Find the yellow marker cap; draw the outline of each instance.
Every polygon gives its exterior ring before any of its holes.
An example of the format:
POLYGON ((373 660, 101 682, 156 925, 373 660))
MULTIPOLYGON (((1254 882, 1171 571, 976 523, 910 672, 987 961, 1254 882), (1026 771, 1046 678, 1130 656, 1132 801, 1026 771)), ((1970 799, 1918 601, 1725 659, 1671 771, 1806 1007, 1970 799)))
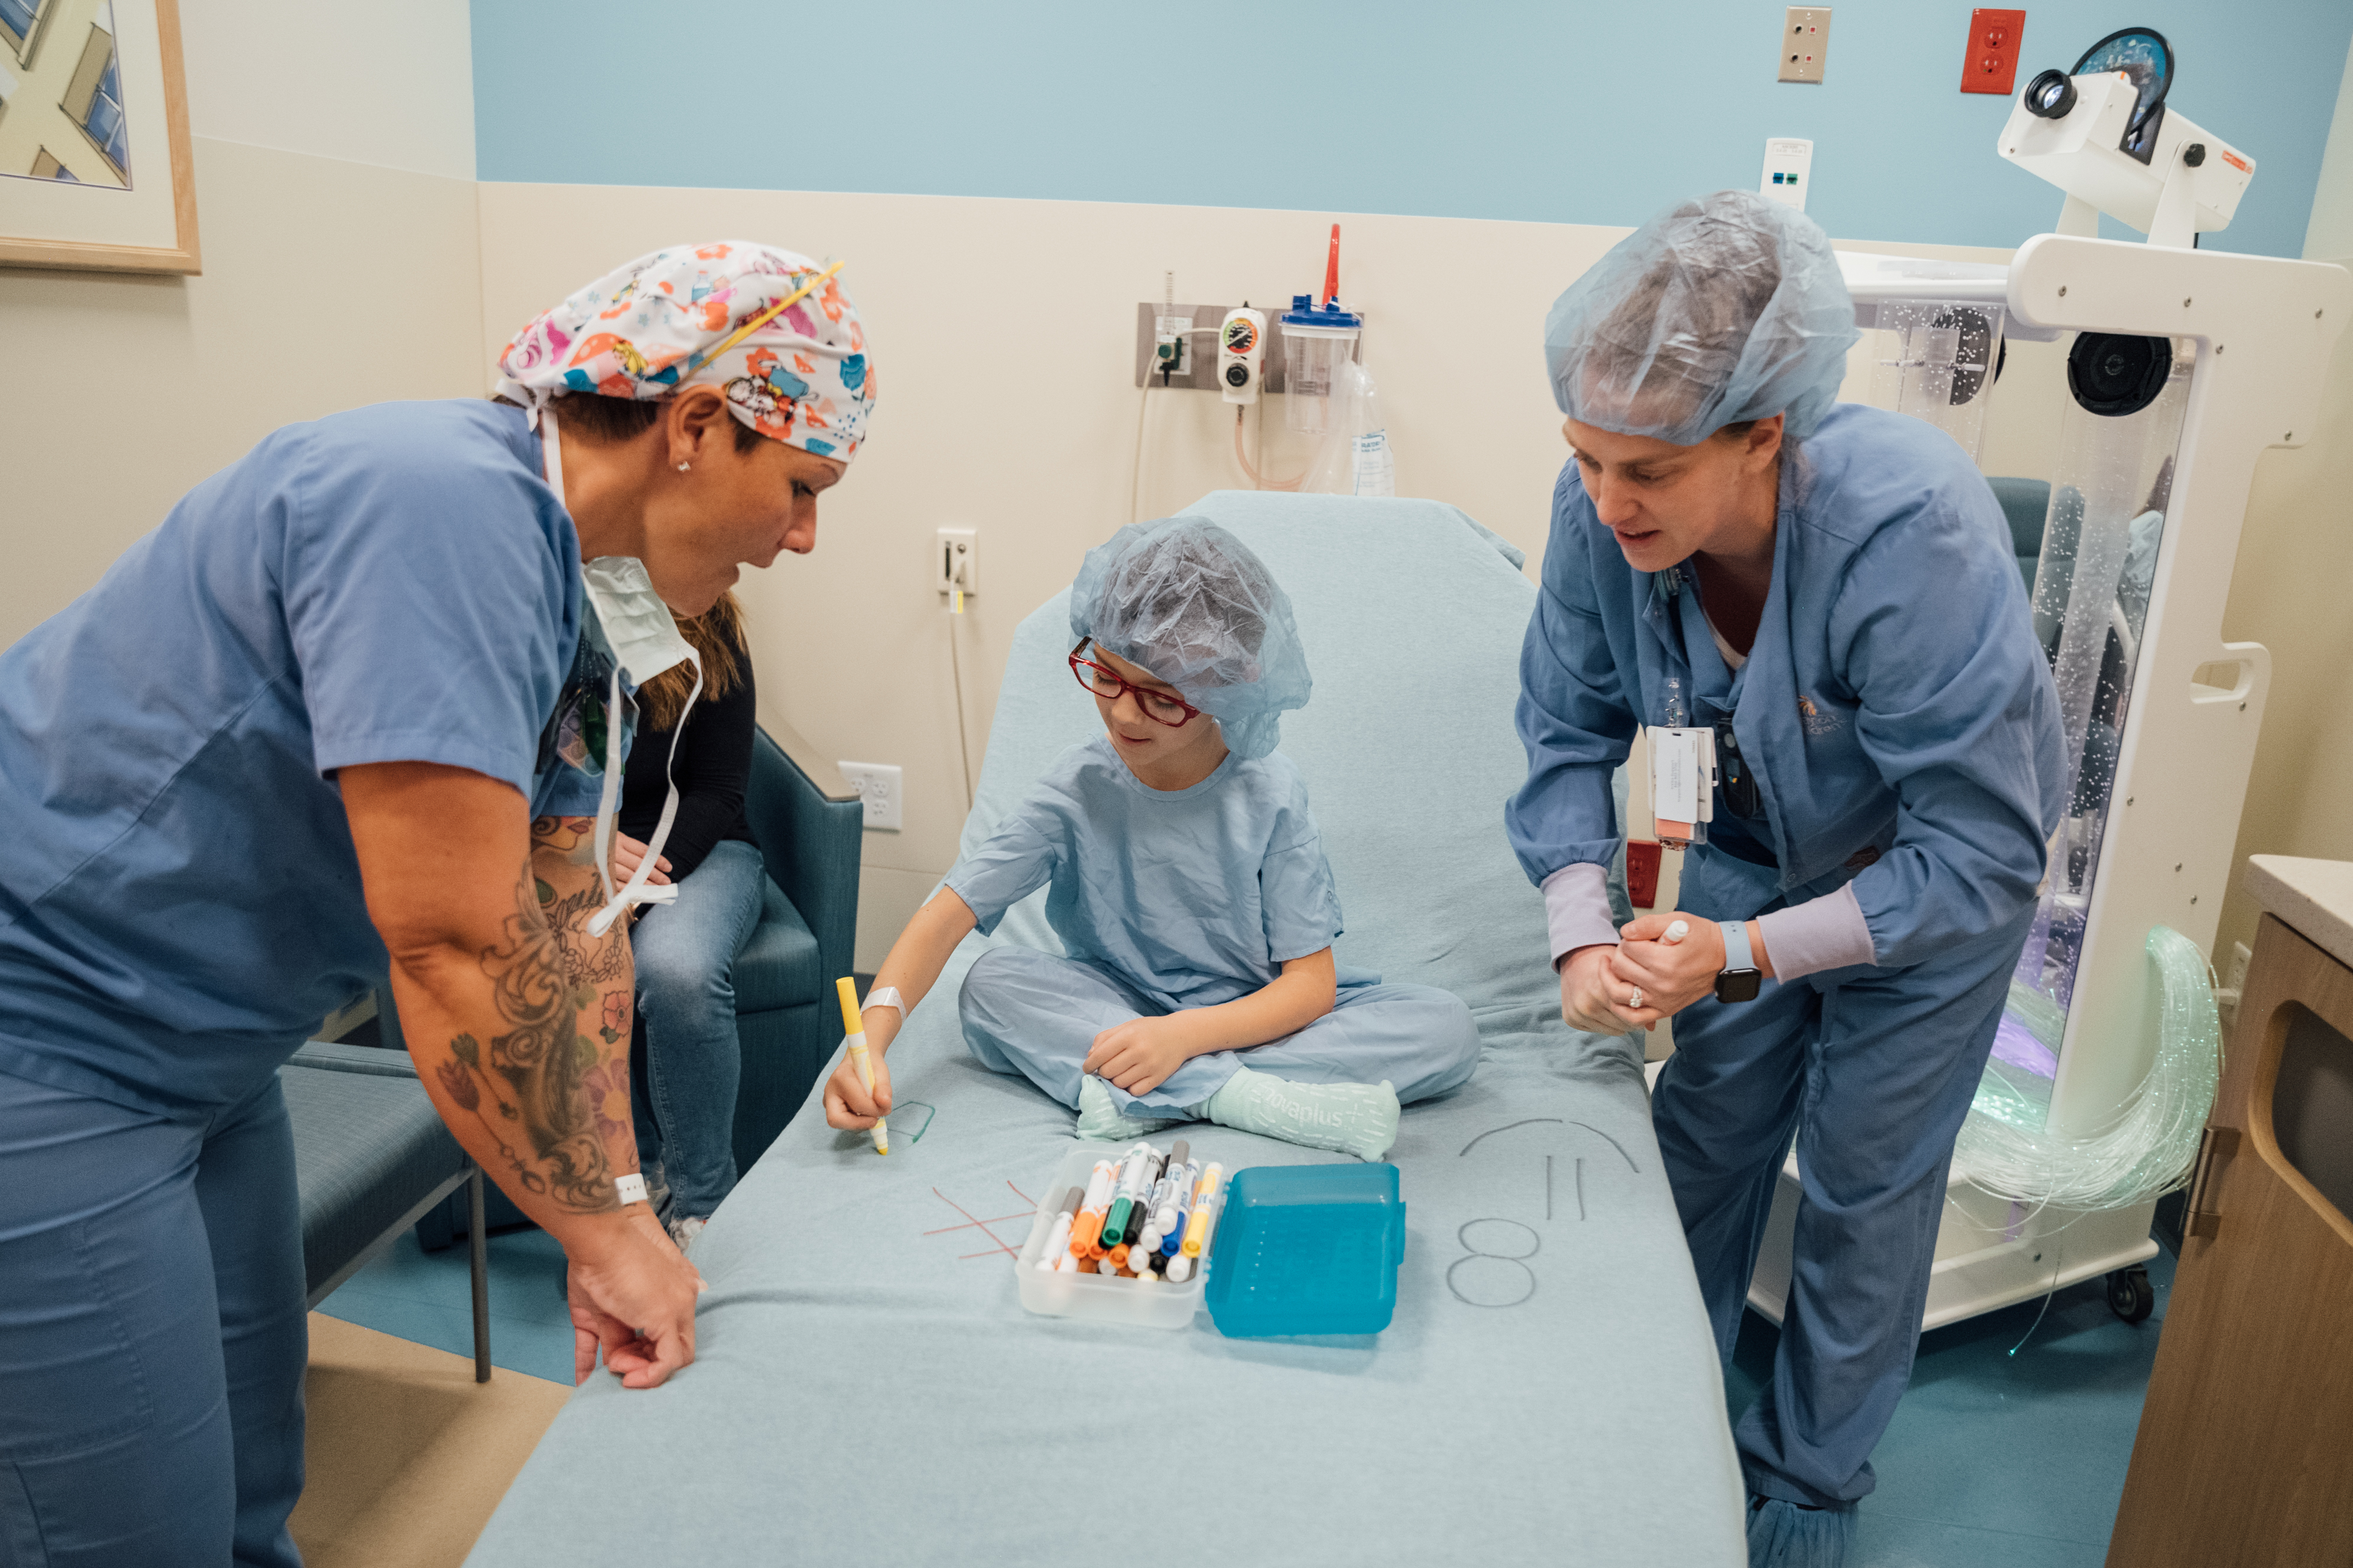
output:
POLYGON ((857 1034, 862 1032, 862 1023, 854 980, 849 977, 842 977, 836 984, 842 1011, 846 1034, 857 1034))

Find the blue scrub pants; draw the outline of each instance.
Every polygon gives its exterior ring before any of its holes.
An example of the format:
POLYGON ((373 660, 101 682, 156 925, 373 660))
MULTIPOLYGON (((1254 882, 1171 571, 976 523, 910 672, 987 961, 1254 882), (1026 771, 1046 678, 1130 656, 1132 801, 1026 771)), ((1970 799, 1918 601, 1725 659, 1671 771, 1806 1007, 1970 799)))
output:
POLYGON ((172 1115, 146 1112, 0 1074, 0 1560, 13 1568, 246 1564, 300 1568, 286 1522, 303 1486, 303 1379, 308 1351, 304 1268, 290 1128, 276 1074, 241 1100, 221 1109, 172 1115))
POLYGON ((742 1061, 735 1008, 733 962, 757 925, 767 880, 757 846, 729 839, 714 846, 693 871, 680 880, 675 901, 648 908, 630 931, 638 1010, 644 1032, 644 1049, 633 1058, 635 1129, 642 1163, 659 1163, 672 1201, 670 1218, 710 1217, 739 1179, 732 1139, 742 1061))
MULTIPOLYGON (((1749 1490, 1798 1504, 1835 1507, 1868 1495, 1876 1482, 1868 1457, 1891 1419, 1914 1361, 1955 1138, 1978 1083, 2033 910, 2009 924, 1908 968, 1847 967, 1764 987, 1754 1002, 1726 1005, 1706 997, 1673 1017, 1675 1050, 1661 1072, 1652 1100, 1654 1127, 1722 1357, 1730 1358, 1780 1170, 1794 1134, 1803 1189, 1796 1221, 1791 1287, 1772 1378, 1737 1425, 1736 1439, 1749 1490)), ((1715 920, 1747 919, 1780 905, 1774 872, 1701 851, 1708 864, 1684 880, 1683 910, 1715 920)))
MULTIPOLYGON (((1222 1051, 1191 1058, 1150 1093, 1137 1098, 1106 1083, 1121 1114, 1184 1117, 1216 1093, 1243 1066, 1301 1083, 1389 1081, 1404 1104, 1445 1092, 1468 1080, 1478 1060, 1479 1037, 1467 1006, 1450 992, 1413 984, 1341 987, 1333 1011, 1288 1037, 1241 1051, 1222 1051)), ((991 949, 971 967, 958 997, 964 1034, 971 1053, 994 1072, 1022 1075, 1066 1106, 1077 1107, 1084 1061, 1099 1032, 1138 1018, 1168 1013, 1106 969, 1009 944, 991 949)))

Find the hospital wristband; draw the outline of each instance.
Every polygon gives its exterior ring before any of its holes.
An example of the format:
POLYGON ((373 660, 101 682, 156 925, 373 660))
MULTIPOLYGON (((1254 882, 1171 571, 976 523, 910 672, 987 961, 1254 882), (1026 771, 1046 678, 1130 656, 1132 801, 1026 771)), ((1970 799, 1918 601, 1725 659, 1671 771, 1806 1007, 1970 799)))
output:
POLYGON ((616 1178, 615 1184, 616 1194, 621 1206, 649 1201, 647 1186, 641 1173, 631 1173, 616 1178))
POLYGON ((876 988, 869 994, 861 1008, 861 1012, 880 1006, 887 1006, 897 1012, 902 1022, 908 1011, 896 987, 884 986, 876 988))

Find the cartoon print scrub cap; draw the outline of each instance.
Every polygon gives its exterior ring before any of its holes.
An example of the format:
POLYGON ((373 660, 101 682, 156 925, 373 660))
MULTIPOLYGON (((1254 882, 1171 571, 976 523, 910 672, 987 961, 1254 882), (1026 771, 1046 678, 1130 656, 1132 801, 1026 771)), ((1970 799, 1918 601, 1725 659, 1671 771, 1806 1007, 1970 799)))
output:
POLYGON ((1835 398, 1856 331, 1852 304, 1830 243, 1820 227, 1795 209, 1746 192, 1722 191, 1679 204, 1655 216, 1616 247, 1559 297, 1546 319, 1546 364, 1558 406, 1568 418, 1616 432, 1692 446, 1729 424, 1784 414, 1790 440, 1810 436, 1835 398))
POLYGON ((1231 533, 1205 517, 1184 516, 1127 526, 1085 556, 1071 596, 1071 630, 1176 688, 1187 702, 1218 719, 1229 749, 1245 760, 1266 755, 1280 741, 1280 714, 1305 705, 1313 686, 1289 599, 1257 556, 1231 533))
POLYGON ((731 241, 667 248, 639 258, 580 289, 526 326, 498 357, 498 392, 538 413, 552 399, 571 392, 656 401, 686 384, 705 384, 722 388, 733 416, 772 439, 847 462, 862 444, 877 386, 861 320, 834 275, 803 255, 753 242, 731 241), (801 296, 778 312, 772 308, 797 293, 801 296))

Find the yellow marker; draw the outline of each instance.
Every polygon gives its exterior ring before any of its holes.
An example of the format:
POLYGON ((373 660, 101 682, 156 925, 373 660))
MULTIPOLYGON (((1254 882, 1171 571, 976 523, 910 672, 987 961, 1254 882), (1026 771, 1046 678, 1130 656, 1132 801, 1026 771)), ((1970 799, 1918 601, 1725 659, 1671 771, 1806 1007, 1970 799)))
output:
POLYGON ((1189 1258, 1198 1258, 1202 1254, 1209 1231, 1223 1172, 1220 1163, 1211 1162, 1204 1170, 1195 1190, 1191 1212, 1185 1237, 1180 1248, 1181 1256, 1189 1258))
MULTIPOLYGON (((874 1079, 854 983, 849 976, 838 980, 838 993, 843 1013, 849 1057, 871 1095, 874 1079)), ((876 1153, 888 1155, 887 1120, 878 1117, 871 1130, 876 1153)))

